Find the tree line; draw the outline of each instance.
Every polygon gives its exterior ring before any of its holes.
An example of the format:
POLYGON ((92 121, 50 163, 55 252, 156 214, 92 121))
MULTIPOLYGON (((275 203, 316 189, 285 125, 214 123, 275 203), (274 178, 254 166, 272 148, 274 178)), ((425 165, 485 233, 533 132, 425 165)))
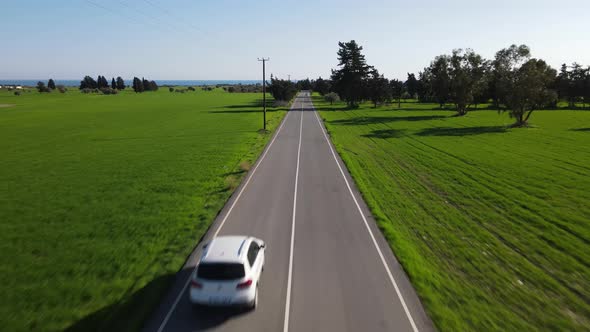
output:
POLYGON ((488 60, 470 49, 454 49, 451 54, 443 54, 436 57, 431 61, 430 65, 416 75, 408 72, 407 81, 388 80, 373 66, 368 65, 362 52, 362 47, 353 40, 349 42, 339 42, 338 59, 338 69, 333 69, 329 81, 321 78, 309 82, 313 90, 325 95, 327 101, 344 100, 349 107, 357 107, 360 102, 369 101, 375 105, 396 100, 401 104, 401 99, 414 98, 421 102, 437 102, 442 109, 446 104, 453 104, 458 115, 466 115, 469 109, 476 108, 478 104, 491 103, 490 107, 502 112, 508 112, 516 121, 515 126, 525 126, 534 110, 557 106, 558 100, 566 100, 571 108, 581 102, 583 108, 590 100, 590 67, 585 68, 575 63, 570 66, 563 65, 559 74, 543 60, 531 57, 530 48, 525 45, 512 45, 497 52, 494 59, 488 60))
MULTIPOLYGON (((80 83, 79 89, 85 92, 100 90, 104 93, 114 93, 126 89, 127 87, 122 77, 112 78, 110 84, 109 83, 105 76, 99 75, 96 80, 89 76, 85 76, 80 83)), ((137 93, 148 91, 158 91, 158 86, 156 82, 152 80, 148 80, 144 78, 140 79, 134 76, 132 86, 133 90, 137 93)))
POLYGON ((36 89, 41 93, 49 93, 55 90, 57 90, 61 93, 65 93, 68 89, 63 85, 56 85, 54 80, 50 78, 46 86, 44 82, 40 81, 37 82, 36 89))

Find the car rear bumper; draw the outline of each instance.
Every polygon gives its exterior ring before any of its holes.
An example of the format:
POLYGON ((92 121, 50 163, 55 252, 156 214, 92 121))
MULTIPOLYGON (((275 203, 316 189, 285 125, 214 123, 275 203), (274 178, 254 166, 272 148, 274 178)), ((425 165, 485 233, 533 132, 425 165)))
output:
POLYGON ((251 304, 255 299, 255 289, 237 292, 234 294, 229 295, 225 294, 220 295, 207 293, 200 290, 191 288, 189 291, 189 297, 190 301, 194 304, 210 306, 246 306, 251 304))

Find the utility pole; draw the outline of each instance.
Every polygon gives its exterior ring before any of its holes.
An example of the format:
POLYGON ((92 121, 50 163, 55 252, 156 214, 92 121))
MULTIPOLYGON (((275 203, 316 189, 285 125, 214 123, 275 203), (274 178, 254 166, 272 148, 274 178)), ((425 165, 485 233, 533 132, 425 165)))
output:
POLYGON ((290 74, 288 74, 288 78, 289 82, 291 81, 290 76, 290 74))
POLYGON ((263 64, 263 130, 266 131, 266 90, 265 71, 265 63, 270 60, 270 58, 266 58, 262 57, 264 58, 258 58, 258 61, 261 61, 263 64))

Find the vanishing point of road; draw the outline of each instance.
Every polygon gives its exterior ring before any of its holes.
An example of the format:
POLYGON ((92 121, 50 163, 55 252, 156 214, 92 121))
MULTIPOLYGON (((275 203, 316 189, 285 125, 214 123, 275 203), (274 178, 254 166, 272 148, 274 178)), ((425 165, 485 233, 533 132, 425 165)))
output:
POLYGON ((347 170, 334 149, 307 92, 301 92, 257 162, 222 210, 204 238, 203 243, 218 235, 250 235, 264 240, 267 245, 266 262, 259 290, 259 304, 254 312, 219 308, 194 309, 189 301, 187 292, 188 282, 202 249, 200 243, 177 276, 174 283, 144 327, 145 332, 182 331, 267 331, 271 332, 330 331, 432 331, 434 328, 412 286, 379 230, 347 170))

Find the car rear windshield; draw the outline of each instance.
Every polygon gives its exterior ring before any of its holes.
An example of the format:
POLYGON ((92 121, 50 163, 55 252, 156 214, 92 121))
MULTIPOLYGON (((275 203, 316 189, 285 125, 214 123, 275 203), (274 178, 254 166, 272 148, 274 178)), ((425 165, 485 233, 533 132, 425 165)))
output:
POLYGON ((201 263, 198 268, 197 275, 198 278, 212 280, 230 280, 243 278, 245 275, 244 267, 243 264, 237 263, 201 263))

